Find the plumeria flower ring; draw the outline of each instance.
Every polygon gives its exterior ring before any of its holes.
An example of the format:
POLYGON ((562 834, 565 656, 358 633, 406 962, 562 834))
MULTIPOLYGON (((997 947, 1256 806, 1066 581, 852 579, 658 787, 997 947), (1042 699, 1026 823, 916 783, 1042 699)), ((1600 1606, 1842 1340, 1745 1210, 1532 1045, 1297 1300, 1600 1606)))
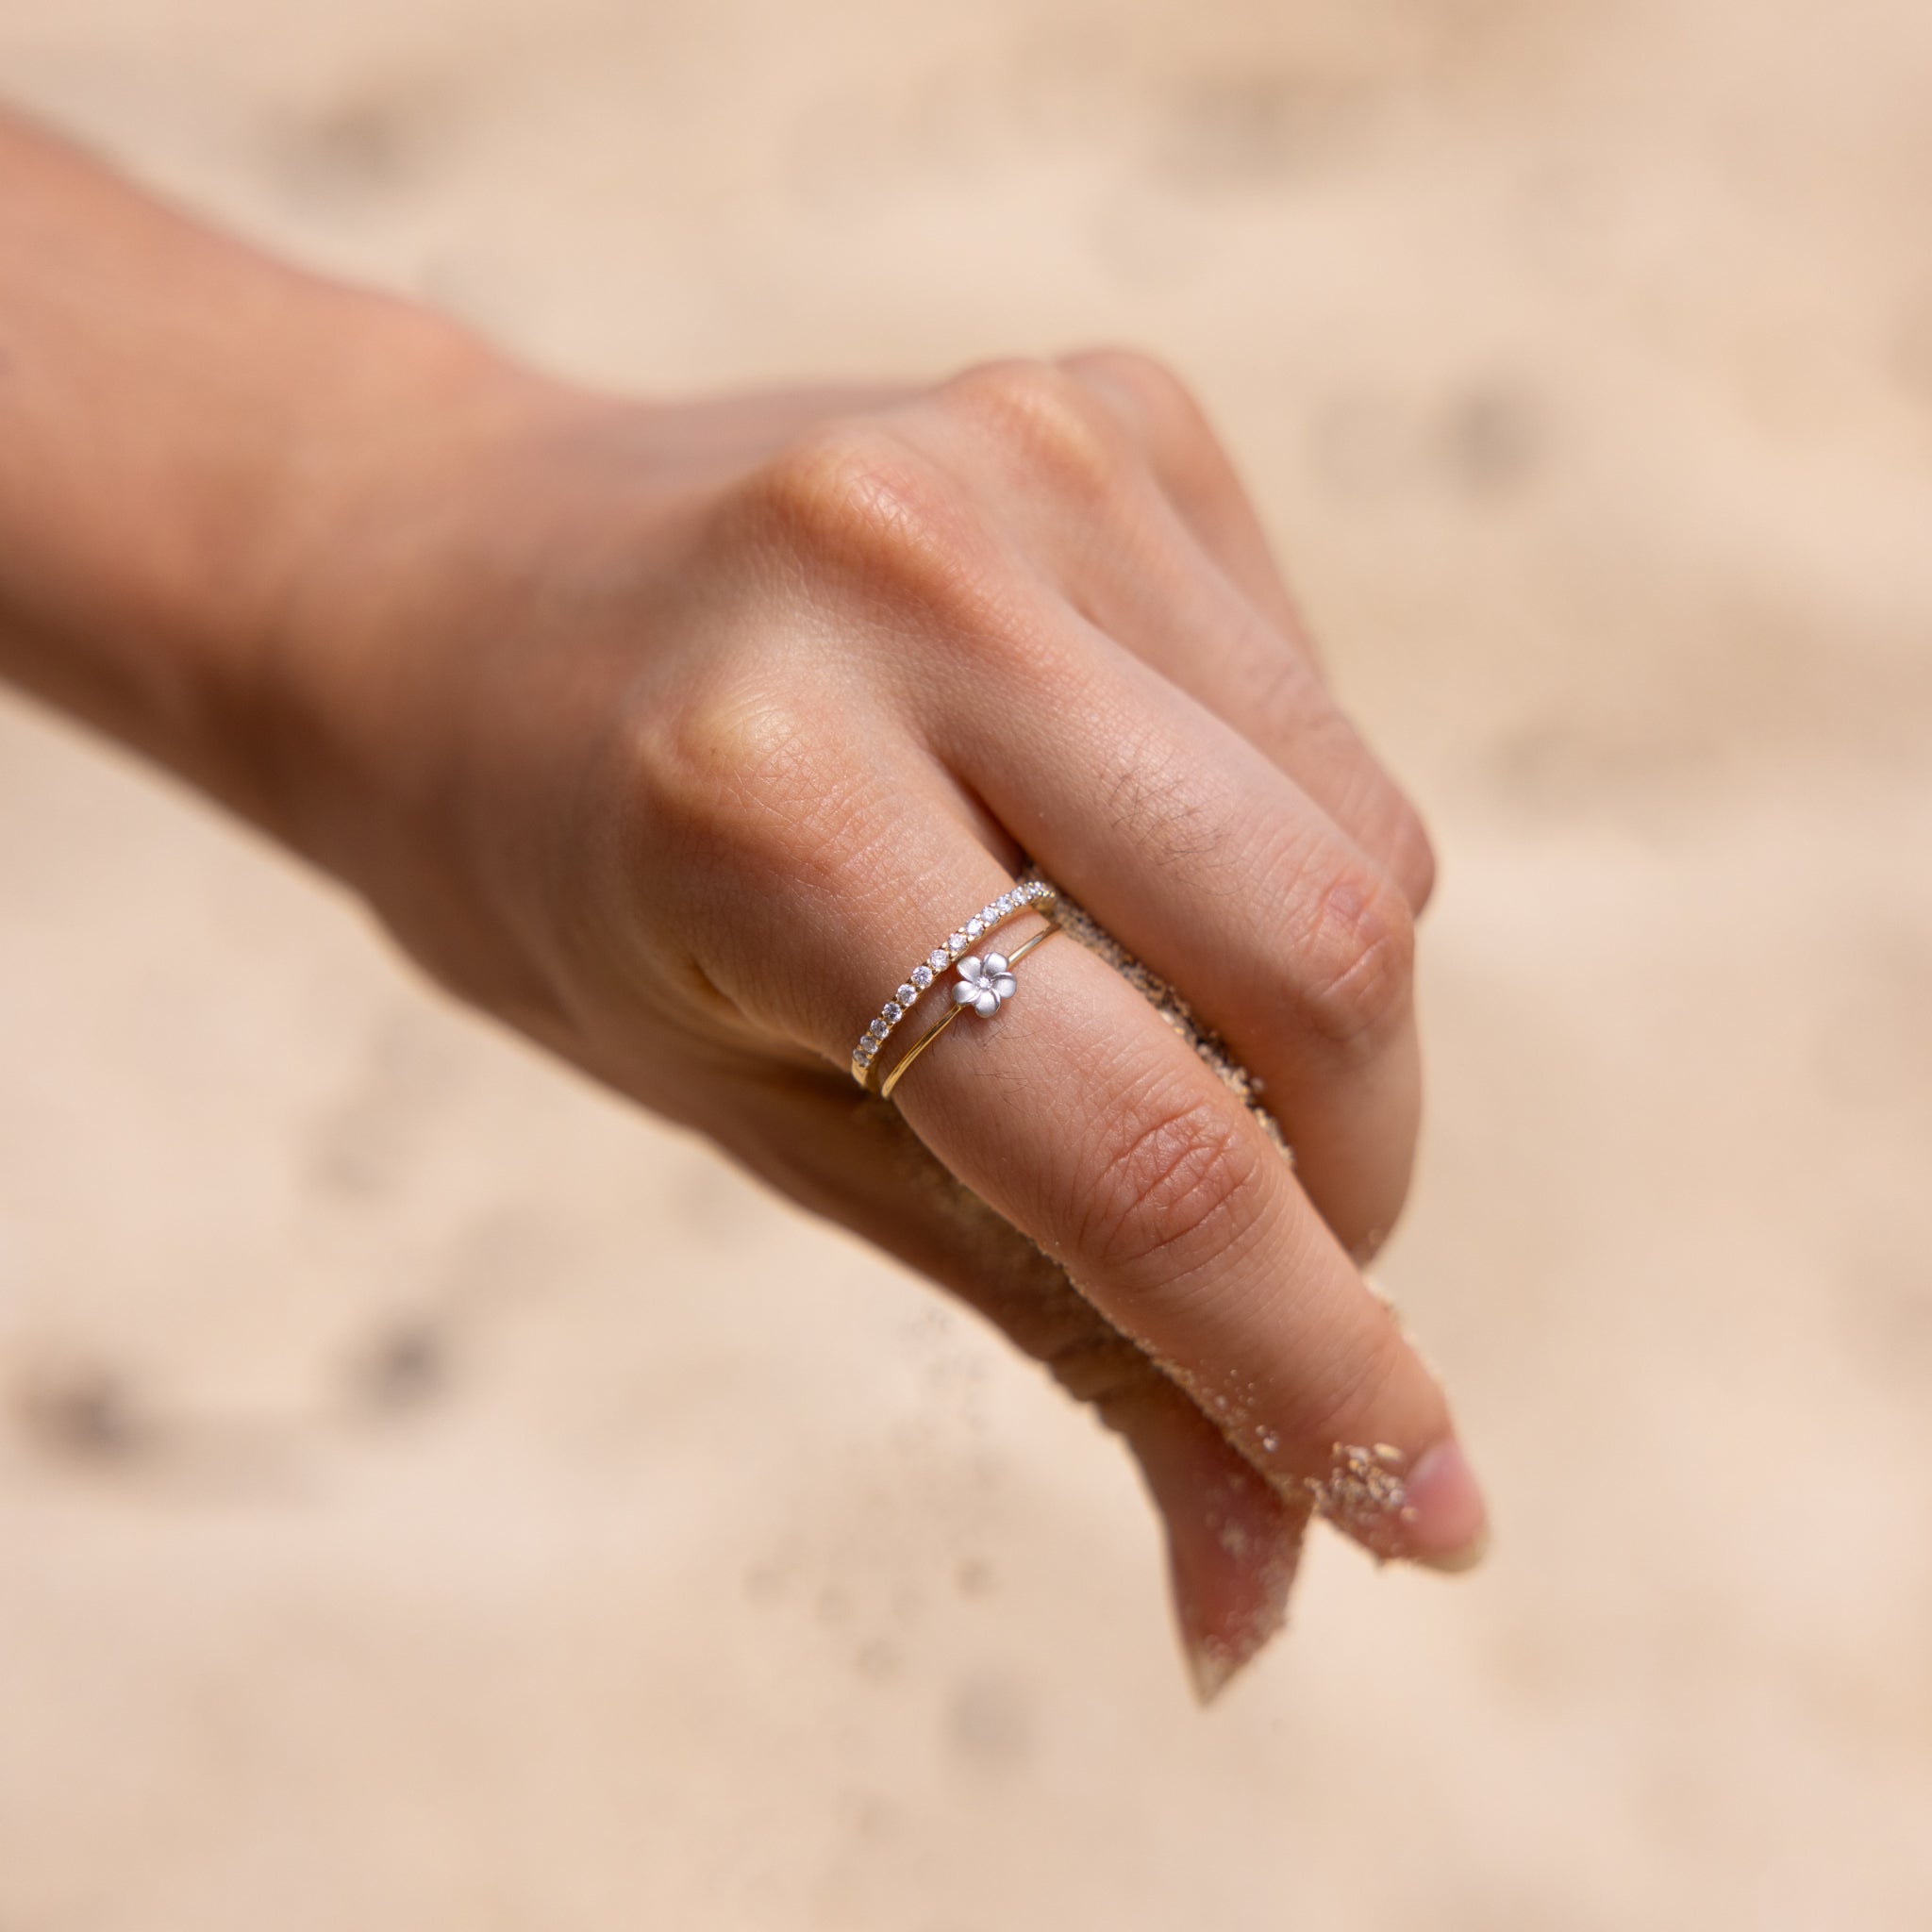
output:
POLYGON ((991 1018, 997 1012, 1003 1001, 1012 995, 1016 989, 1016 981, 1004 954, 991 952, 983 958, 970 954, 958 962, 958 981, 954 985, 952 996, 957 1006, 971 1006, 981 1018, 991 1018))

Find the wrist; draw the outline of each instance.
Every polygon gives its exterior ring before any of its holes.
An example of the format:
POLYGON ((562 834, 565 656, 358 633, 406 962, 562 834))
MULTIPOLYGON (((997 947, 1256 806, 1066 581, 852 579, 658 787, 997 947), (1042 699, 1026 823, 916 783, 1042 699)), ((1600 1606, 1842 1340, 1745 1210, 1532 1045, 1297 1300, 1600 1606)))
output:
POLYGON ((449 555, 462 503, 520 420, 546 405, 554 389, 437 311, 381 294, 331 285, 310 292, 279 348, 277 397, 208 477, 172 589, 171 610, 195 685, 201 782, 304 854, 339 871, 332 823, 355 785, 381 791, 383 741, 392 741, 399 764, 426 758, 425 708, 410 701, 443 614, 425 606, 458 558, 449 555))
POLYGON ((363 475, 454 435, 494 374, 508 387, 508 366, 452 325, 418 308, 287 269, 158 204, 58 139, 0 114, 0 673, 152 756, 245 812, 273 821, 273 774, 264 764, 262 692, 288 606, 315 576, 310 558, 363 475))
POLYGON ((463 996, 493 1010, 530 1012, 542 1005, 542 973, 523 960, 520 936, 531 884, 528 849, 558 790, 555 774, 517 771, 525 753, 541 754, 571 678, 539 676, 535 709, 526 642, 546 658, 548 606, 560 625, 585 579, 625 569, 641 516, 598 514, 614 492, 571 459, 582 425, 652 412, 569 387, 530 371, 430 310, 358 293, 330 332, 325 375, 290 431, 251 545, 257 564, 242 626, 211 654, 210 716, 228 760, 228 799, 290 847, 357 891, 419 961, 463 996), (506 824, 505 800, 522 799, 506 824))
POLYGON ((345 871, 337 822, 359 791, 376 797, 390 789, 395 772, 428 761, 435 678, 425 667, 435 649, 448 647, 447 581, 463 571, 463 508, 518 428, 568 395, 430 309, 358 291, 329 290, 328 306, 305 318, 310 341, 293 366, 308 372, 273 440, 254 459, 242 583, 206 550, 190 571, 206 727, 228 762, 231 800, 276 835, 331 869, 345 871))

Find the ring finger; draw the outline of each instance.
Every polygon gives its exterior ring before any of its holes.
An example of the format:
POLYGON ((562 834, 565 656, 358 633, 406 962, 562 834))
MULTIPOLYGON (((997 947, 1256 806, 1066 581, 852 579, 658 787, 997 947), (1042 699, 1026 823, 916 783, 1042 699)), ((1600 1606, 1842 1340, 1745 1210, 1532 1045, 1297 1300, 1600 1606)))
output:
MULTIPOLYGON (((1483 1509, 1435 1383, 1315 1211, 1255 1118, 1123 977, 1064 937, 1023 965, 1024 983, 989 1021, 968 1013, 913 1067, 896 1097, 908 1123, 950 1171, 1055 1258, 1114 1326, 1162 1364, 1284 1493, 1313 1501, 1372 1550, 1454 1566, 1479 1538, 1483 1509)), ((922 786, 878 773, 849 776, 837 800, 838 848, 792 874, 759 865, 758 895, 700 967, 741 1006, 842 1064, 866 1013, 951 931, 967 905, 996 898, 1010 880, 970 828, 937 772, 922 786)))

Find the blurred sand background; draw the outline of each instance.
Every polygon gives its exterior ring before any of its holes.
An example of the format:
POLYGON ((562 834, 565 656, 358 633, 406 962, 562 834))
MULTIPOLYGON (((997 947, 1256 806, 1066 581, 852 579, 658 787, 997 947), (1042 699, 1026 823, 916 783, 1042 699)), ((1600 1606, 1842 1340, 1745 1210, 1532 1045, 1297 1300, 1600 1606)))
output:
POLYGON ((666 391, 821 374, 933 374, 984 355, 1131 340, 1190 373, 1247 468, 1351 701, 1429 808, 1445 873, 1424 939, 1434 1110, 1419 1196, 1385 1272, 1452 1384, 1496 1505, 1493 1560, 1467 1581, 1377 1572, 1328 1538, 1306 1566, 1291 1636, 1206 1717, 1174 1659, 1154 1524, 1117 1447, 975 1325, 894 1270, 425 993, 340 898, 131 765, 14 703, 0 704, 0 1927, 6 1932, 705 1932, 1860 1927, 1932 1925, 1932 13, 1921 0, 991 0, 950 8, 729 0, 3 0, 0 88, 271 243, 435 298, 561 368, 666 391))

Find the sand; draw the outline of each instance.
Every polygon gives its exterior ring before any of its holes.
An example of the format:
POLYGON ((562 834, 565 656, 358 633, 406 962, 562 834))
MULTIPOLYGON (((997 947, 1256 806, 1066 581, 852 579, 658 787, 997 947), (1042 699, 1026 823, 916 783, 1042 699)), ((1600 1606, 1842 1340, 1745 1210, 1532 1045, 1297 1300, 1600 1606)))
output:
POLYGON ((337 0, 327 9, 230 0, 3 0, 0 87, 270 243, 441 301, 560 369, 660 391, 816 375, 934 374, 978 356, 1129 340, 1191 374, 1250 475, 1352 704, 1426 804, 1444 860, 1422 959, 1435 1088, 1420 1191, 1383 1273, 1447 1375, 1494 1493, 1494 1556, 1466 1580, 1381 1571, 1328 1537, 1307 1564, 1289 1638, 1205 1717, 1174 1662, 1154 1524, 1118 1448, 987 1334, 890 1266, 427 993, 347 902, 157 779, 14 702, 0 706, 0 1916, 5 1932, 806 1932, 1346 1928, 1923 1927, 1932 1921, 1932 16, 1920 0, 1392 0, 794 8, 740 0, 337 0))

